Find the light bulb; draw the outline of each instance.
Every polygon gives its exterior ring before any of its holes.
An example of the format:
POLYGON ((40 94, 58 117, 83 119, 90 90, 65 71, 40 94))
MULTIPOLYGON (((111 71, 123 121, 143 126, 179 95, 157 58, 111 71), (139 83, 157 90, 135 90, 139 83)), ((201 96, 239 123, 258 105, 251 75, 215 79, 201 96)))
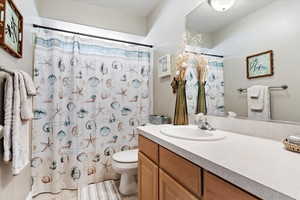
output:
POLYGON ((236 0, 208 0, 208 2, 213 9, 219 12, 224 12, 231 8, 234 4, 235 4, 236 0))

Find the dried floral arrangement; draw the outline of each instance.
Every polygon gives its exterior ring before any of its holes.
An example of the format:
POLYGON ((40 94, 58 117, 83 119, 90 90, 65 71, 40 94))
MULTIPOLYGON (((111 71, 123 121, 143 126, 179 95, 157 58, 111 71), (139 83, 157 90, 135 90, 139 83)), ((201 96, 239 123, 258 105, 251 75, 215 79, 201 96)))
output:
POLYGON ((201 44, 202 37, 201 34, 193 34, 189 32, 185 32, 183 36, 183 41, 179 49, 178 55, 176 57, 176 62, 175 60, 176 66, 176 74, 175 78, 183 80, 185 76, 185 71, 188 66, 188 62, 190 59, 197 63, 193 63, 197 66, 198 77, 198 81, 205 82, 207 73, 207 69, 208 61, 200 54, 195 53, 197 52, 187 52, 186 49, 187 44, 197 44, 197 45, 201 44))

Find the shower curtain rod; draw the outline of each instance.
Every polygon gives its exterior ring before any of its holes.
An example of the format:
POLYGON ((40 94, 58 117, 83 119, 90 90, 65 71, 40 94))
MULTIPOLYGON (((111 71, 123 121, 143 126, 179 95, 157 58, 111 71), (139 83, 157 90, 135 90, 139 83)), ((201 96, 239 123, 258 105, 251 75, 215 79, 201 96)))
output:
POLYGON ((215 57, 224 58, 224 56, 212 54, 204 53, 200 53, 192 51, 185 51, 188 53, 201 54, 199 55, 210 56, 215 57))
POLYGON ((202 55, 215 57, 224 58, 224 56, 212 54, 202 53, 200 54, 202 55))
POLYGON ((112 41, 116 42, 125 43, 133 45, 141 46, 151 48, 153 48, 153 45, 144 44, 140 43, 133 42, 122 40, 115 39, 111 38, 104 37, 93 35, 77 32, 70 31, 62 29, 61 29, 50 27, 34 24, 33 23, 33 27, 36 28, 40 28, 48 30, 57 31, 67 33, 79 35, 89 37, 100 39, 112 41))

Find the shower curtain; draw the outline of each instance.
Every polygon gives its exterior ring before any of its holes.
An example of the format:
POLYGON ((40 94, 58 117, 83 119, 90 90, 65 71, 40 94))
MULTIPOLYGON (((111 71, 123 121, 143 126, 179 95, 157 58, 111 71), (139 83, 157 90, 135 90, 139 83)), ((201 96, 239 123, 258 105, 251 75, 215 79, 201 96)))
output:
MULTIPOLYGON (((216 57, 210 56, 204 56, 208 61, 208 71, 207 78, 205 86, 206 106, 206 110, 208 115, 220 115, 220 116, 224 115, 224 91, 223 58, 216 57)), ((196 114, 199 91, 199 85, 197 71, 195 68, 188 68, 186 72, 186 81, 187 79, 186 87, 186 91, 189 119, 193 119, 192 115, 196 114)))
POLYGON ((208 62, 208 72, 207 79, 205 87, 206 92, 206 96, 207 114, 210 115, 224 116, 225 115, 224 106, 224 67, 223 58, 211 56, 207 56, 208 62))
POLYGON ((32 163, 31 161, 34 195, 47 192, 57 193, 64 189, 77 189, 90 183, 95 183, 110 179, 118 178, 111 166, 111 156, 116 152, 131 149, 137 147, 137 136, 136 127, 147 123, 149 115, 152 111, 152 54, 151 49, 134 46, 106 42, 73 36, 67 36, 59 35, 53 32, 36 34, 35 45, 34 78, 39 93, 34 99, 34 113, 32 151, 32 163))

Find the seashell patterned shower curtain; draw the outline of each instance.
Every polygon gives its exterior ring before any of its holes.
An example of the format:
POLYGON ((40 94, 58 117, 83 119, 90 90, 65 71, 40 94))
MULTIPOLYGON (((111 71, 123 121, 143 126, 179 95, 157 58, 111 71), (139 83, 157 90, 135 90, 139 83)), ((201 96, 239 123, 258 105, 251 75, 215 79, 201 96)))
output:
POLYGON ((186 81, 187 79, 186 88, 186 92, 189 118, 192 119, 194 114, 199 112, 197 107, 199 102, 198 98, 204 98, 203 95, 205 95, 205 100, 205 105, 202 104, 202 110, 206 110, 207 114, 210 115, 225 116, 224 105, 224 67, 223 58, 208 56, 204 56, 208 61, 207 71, 207 76, 205 85, 200 85, 197 78, 198 75, 196 70, 193 68, 188 68, 186 72, 186 81), (203 93, 199 92, 199 84, 201 88, 203 93), (205 94, 203 91, 203 87, 205 87, 205 94))
POLYGON ((130 46, 71 36, 59 35, 53 32, 36 34, 35 45, 34 78, 39 93, 34 99, 34 113, 32 151, 32 163, 31 161, 34 195, 47 192, 57 193, 64 189, 77 189, 82 186, 110 179, 116 179, 117 176, 111 167, 111 157, 115 152, 137 148, 137 136, 136 127, 147 123, 149 115, 152 111, 152 54, 151 49, 134 46, 130 46))

